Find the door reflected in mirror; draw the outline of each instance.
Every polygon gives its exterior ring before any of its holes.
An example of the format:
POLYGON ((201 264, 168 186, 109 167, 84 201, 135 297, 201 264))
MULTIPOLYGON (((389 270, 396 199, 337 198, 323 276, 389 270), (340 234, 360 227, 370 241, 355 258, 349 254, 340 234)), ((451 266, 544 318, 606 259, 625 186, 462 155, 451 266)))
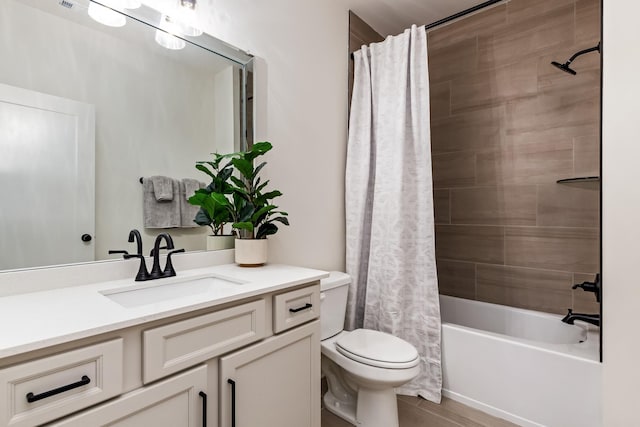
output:
MULTIPOLYGON (((189 251, 204 250, 209 229, 184 221, 182 227, 167 229, 144 229, 143 224, 143 188, 140 177, 165 176, 178 180, 195 179, 208 184, 205 176, 194 168, 196 161, 209 160, 213 152, 230 152, 244 149, 252 114, 246 114, 252 56, 204 34, 165 33, 168 14, 143 6, 135 10, 107 10, 113 17, 126 19, 124 26, 106 26, 89 16, 90 1, 85 0, 3 0, 0 4, 0 118, 0 192, 4 198, 0 215, 0 271, 117 258, 107 253, 111 249, 130 249, 126 239, 131 228, 141 229, 148 250, 157 233, 169 230, 177 246, 189 251), (169 49, 156 42, 159 33, 179 41, 180 49, 169 49)), ((185 205, 188 194, 175 194, 185 205)), ((101 1, 98 6, 109 6, 109 2, 101 1)))

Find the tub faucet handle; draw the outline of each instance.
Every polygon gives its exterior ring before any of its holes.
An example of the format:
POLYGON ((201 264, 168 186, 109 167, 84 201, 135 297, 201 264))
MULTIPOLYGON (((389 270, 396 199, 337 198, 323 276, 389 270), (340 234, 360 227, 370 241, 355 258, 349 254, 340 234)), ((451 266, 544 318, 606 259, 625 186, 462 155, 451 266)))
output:
POLYGON ((596 274, 595 280, 592 282, 586 281, 580 284, 576 284, 572 286, 573 290, 580 288, 587 292, 594 292, 597 302, 601 302, 600 274, 596 274))

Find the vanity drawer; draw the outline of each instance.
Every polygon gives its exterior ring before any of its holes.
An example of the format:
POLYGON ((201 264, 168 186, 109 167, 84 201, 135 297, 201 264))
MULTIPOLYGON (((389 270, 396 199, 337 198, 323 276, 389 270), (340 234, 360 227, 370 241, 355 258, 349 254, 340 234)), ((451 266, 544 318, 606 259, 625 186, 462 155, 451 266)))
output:
POLYGON ((143 383, 148 383, 261 339, 265 337, 265 300, 259 300, 211 313, 144 331, 143 336, 143 383))
POLYGON ((314 284, 314 285, 280 294, 274 296, 274 333, 279 333, 319 317, 320 313, 320 284, 314 284))
POLYGON ((104 343, 93 345, 10 367, 0 370, 0 426, 21 427, 38 425, 50 421, 118 395, 123 391, 123 339, 116 339, 104 343))

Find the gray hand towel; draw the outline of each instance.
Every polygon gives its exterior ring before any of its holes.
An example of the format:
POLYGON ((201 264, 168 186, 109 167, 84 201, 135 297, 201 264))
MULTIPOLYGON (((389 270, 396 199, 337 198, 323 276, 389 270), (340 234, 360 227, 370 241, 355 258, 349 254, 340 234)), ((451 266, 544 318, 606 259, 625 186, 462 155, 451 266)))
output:
POLYGON ((191 205, 188 201, 189 198, 194 195, 196 190, 207 187, 205 186, 207 185, 194 179, 185 178, 180 182, 181 218, 181 228, 194 228, 199 226, 193 221, 200 208, 196 206, 191 205))
POLYGON ((169 228, 180 227, 180 198, 179 196, 180 186, 178 181, 171 178, 172 200, 168 201, 159 201, 157 200, 153 182, 150 178, 143 179, 143 224, 145 228, 169 228))
POLYGON ((168 201, 172 201, 174 197, 173 181, 171 178, 164 176, 153 176, 147 179, 151 181, 156 201, 161 202, 168 201))

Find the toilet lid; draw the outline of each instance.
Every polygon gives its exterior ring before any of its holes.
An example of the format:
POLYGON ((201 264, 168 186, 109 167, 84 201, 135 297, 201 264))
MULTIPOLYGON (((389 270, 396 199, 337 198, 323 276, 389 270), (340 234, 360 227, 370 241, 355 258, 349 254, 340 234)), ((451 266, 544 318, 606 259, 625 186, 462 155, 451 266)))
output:
POLYGON ((403 369, 410 368, 417 365, 419 361, 419 356, 417 351, 413 345, 399 338, 389 334, 377 331, 365 329, 358 329, 347 333, 340 337, 336 342, 336 348, 340 353, 349 358, 365 364, 378 367, 394 369, 403 369))

